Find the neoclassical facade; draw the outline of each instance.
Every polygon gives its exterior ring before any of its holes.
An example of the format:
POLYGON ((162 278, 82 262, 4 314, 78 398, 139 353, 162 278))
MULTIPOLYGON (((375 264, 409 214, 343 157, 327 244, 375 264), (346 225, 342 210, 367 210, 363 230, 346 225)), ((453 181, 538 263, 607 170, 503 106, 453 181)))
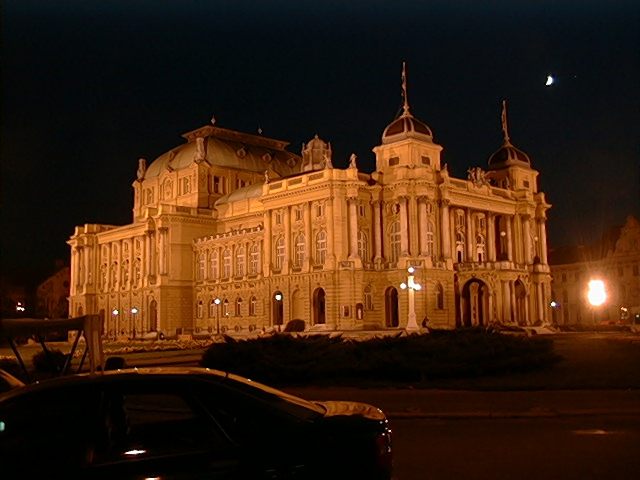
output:
POLYGON ((442 147, 435 142, 431 129, 411 114, 405 91, 403 112, 383 130, 380 146, 373 148, 377 164, 373 173, 360 172, 355 154, 345 169, 333 167, 331 145, 316 136, 297 155, 287 151, 285 142, 208 125, 183 135, 187 141, 147 165, 141 158, 134 186, 133 223, 123 226, 87 224, 78 227, 68 242, 71 248, 71 281, 70 314, 97 313, 102 317, 106 335, 121 336, 153 330, 182 334, 204 330, 245 332, 285 325, 292 320, 303 320, 306 329, 365 330, 413 328, 410 312, 419 325, 426 319, 431 327, 450 328, 496 323, 530 324, 550 321, 550 281, 546 242, 546 213, 550 206, 537 186, 538 174, 527 155, 511 144, 503 105, 503 145, 488 158, 487 166, 468 169, 468 178, 453 178, 440 160, 442 147), (402 290, 410 267, 419 290, 402 290))

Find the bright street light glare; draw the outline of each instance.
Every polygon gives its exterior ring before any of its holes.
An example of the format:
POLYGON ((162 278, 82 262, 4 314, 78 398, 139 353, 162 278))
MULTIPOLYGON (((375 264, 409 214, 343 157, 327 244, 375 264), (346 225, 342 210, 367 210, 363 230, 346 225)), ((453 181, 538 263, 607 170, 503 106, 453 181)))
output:
POLYGON ((601 280, 589 280, 588 287, 587 298, 589 302, 592 306, 600 306, 605 302, 607 297, 606 294, 604 282, 601 280))

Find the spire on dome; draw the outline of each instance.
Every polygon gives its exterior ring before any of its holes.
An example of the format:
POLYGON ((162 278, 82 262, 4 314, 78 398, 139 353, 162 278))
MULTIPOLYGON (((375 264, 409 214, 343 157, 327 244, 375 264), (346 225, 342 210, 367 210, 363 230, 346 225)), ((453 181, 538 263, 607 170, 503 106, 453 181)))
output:
POLYGON ((403 60, 402 67, 402 85, 403 107, 403 116, 411 116, 410 109, 408 101, 407 89, 406 68, 406 64, 403 60))
POLYGON ((507 113, 506 100, 502 100, 502 108, 501 119, 504 141, 504 145, 511 145, 508 130, 507 113))

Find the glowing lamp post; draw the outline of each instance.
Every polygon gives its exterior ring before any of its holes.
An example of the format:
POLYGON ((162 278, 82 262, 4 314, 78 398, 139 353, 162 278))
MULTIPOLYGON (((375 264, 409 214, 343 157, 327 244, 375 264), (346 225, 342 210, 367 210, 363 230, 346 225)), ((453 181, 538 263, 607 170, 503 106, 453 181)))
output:
POLYGON ((137 319, 137 315, 139 311, 137 307, 136 308, 135 306, 131 308, 132 320, 133 326, 132 331, 133 337, 135 340, 136 336, 136 329, 137 319))
POLYGON ((114 328, 114 338, 117 338, 120 329, 119 326, 118 318, 120 311, 116 308, 115 307, 112 311, 113 320, 114 328))
POLYGON ((221 300, 219 300, 221 299, 216 297, 214 300, 214 304, 216 305, 216 331, 218 335, 220 332, 220 327, 219 322, 220 312, 219 312, 221 300))
POLYGON ((414 267, 409 267, 407 271, 408 275, 407 283, 401 283, 400 288, 404 290, 407 289, 409 302, 408 303, 409 307, 408 318, 406 329, 407 330, 417 331, 419 329, 416 321, 415 306, 415 291, 421 290, 422 286, 414 281, 414 274, 415 270, 414 267))
POLYGON ((596 279, 591 279, 588 284, 587 299, 592 308, 592 315, 593 323, 595 323, 595 309, 603 305, 607 298, 605 286, 603 281, 596 279))

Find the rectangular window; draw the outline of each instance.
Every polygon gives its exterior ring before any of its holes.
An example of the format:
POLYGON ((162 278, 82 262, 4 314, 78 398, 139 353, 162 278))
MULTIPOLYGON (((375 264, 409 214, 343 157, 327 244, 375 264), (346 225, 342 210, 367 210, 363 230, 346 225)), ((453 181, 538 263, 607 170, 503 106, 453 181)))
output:
POLYGON ((295 220, 297 221, 301 221, 303 218, 303 209, 300 207, 296 208, 295 209, 295 220))
POLYGON ((429 157, 427 156, 421 156, 421 161, 423 165, 431 165, 431 161, 429 157))
POLYGON ((366 213, 366 210, 364 205, 359 205, 359 216, 364 217, 365 217, 366 213))
POLYGON ((524 187, 527 188, 529 187, 529 182, 528 180, 524 180, 523 183, 524 187))
POLYGON ((281 225, 283 220, 283 215, 281 211, 277 211, 275 214, 275 224, 277 225, 281 225))
POLYGON ((391 157, 389 160, 389 166, 394 166, 399 164, 399 157, 391 157))
POLYGON ((318 203, 317 205, 316 203, 316 217, 323 217, 324 215, 324 206, 322 203, 318 203))

